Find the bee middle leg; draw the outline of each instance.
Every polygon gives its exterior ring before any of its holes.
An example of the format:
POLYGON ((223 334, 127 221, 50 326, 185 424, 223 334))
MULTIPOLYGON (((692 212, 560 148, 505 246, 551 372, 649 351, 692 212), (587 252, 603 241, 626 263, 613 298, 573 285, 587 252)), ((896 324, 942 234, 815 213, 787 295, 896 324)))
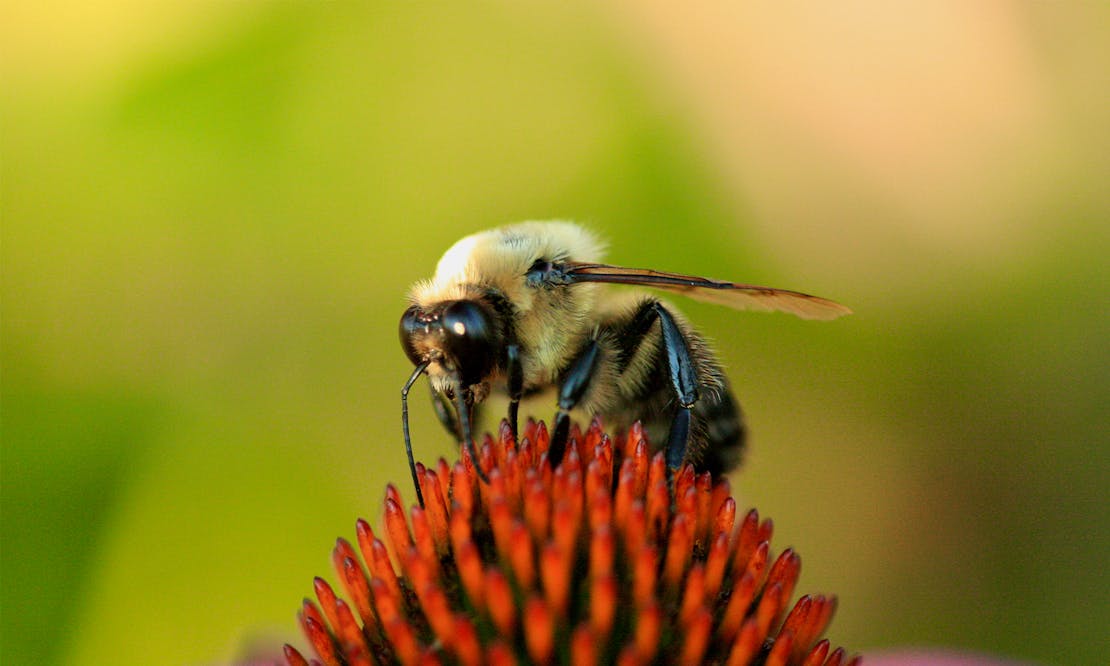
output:
POLYGON ((553 467, 557 466, 563 458, 569 433, 570 421, 569 413, 581 400, 585 394, 594 375, 601 355, 598 339, 592 339, 587 342, 566 371, 559 389, 558 408, 547 457, 553 467))

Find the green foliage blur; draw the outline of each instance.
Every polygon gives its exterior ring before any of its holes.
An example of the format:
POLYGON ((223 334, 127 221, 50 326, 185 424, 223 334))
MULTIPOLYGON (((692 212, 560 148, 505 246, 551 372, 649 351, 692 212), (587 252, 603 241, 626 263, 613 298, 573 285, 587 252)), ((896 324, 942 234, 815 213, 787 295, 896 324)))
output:
MULTIPOLYGON (((828 325, 679 304, 718 345, 752 425, 752 454, 732 483, 743 499, 777 521, 776 546, 795 545, 805 560, 801 591, 837 593, 842 601, 829 636, 855 650, 932 644, 1054 663, 1097 663, 1110 623, 1108 449, 1108 199, 1106 51, 1093 46, 1108 14, 1096 7, 1015 9, 1019 75, 1034 77, 1029 112, 993 143, 981 137, 1000 127, 991 96, 1010 90, 991 58, 954 66, 954 73, 984 69, 983 120, 950 146, 906 143, 887 168, 857 169, 853 158, 875 154, 937 120, 893 129, 865 117, 845 145, 821 141, 819 130, 860 93, 860 78, 802 83, 772 68, 736 87, 703 85, 648 37, 668 27, 632 4, 379 6, 375 3, 116 3, 92 8, 5 8, 2 107, 2 655, 9 664, 224 663, 303 644, 293 617, 315 574, 332 579, 328 553, 336 536, 352 537, 355 517, 378 520, 385 483, 393 481, 411 498, 400 437, 398 393, 411 368, 398 346, 396 328, 409 284, 430 274, 442 250, 467 232, 524 219, 578 219, 609 238, 612 261, 800 289, 844 301, 858 314, 828 325)), ((418 458, 454 455, 418 388, 413 425, 418 458)), ((771 38, 734 49, 766 49, 787 70, 799 55, 771 38)), ((678 53, 697 53, 700 35, 677 32, 678 53)), ((549 419, 554 406, 534 403, 524 411, 549 419)))

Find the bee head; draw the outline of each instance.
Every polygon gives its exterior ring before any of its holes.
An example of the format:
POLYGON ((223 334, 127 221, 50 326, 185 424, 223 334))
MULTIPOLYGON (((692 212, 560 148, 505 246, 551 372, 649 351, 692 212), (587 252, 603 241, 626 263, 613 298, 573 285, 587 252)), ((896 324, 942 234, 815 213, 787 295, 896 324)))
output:
POLYGON ((437 303, 427 308, 417 305, 410 306, 401 317, 399 329, 401 344, 408 358, 416 365, 429 361, 437 363, 450 373, 457 376, 462 386, 466 387, 484 381, 493 370, 497 356, 498 335, 493 316, 481 302, 474 300, 456 300, 437 303))

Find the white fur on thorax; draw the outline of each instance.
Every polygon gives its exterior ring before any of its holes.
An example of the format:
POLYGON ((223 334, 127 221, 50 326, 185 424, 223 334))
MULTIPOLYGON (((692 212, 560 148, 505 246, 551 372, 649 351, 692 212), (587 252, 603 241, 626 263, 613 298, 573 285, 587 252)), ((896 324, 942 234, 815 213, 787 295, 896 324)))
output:
MULTIPOLYGON (((517 313, 516 321, 518 336, 527 353, 522 358, 526 386, 548 384, 580 343, 594 305, 596 284, 575 285, 568 291, 557 292, 526 286, 525 274, 536 260, 596 262, 602 259, 603 245, 595 235, 574 223, 560 221, 544 222, 530 221, 480 232, 457 241, 440 259, 433 278, 416 284, 410 295, 412 302, 426 307, 438 302, 479 297, 484 288, 496 288, 512 303, 517 313)), ((428 369, 434 384, 438 375, 434 366, 428 369)))

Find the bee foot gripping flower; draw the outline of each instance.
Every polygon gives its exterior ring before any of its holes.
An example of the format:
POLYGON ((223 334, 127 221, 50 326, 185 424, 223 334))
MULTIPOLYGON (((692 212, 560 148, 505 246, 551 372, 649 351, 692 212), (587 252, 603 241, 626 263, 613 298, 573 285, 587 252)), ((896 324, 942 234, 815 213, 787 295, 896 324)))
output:
POLYGON ((384 542, 364 519, 356 523, 357 546, 339 538, 332 558, 346 601, 322 578, 315 578, 316 602, 306 599, 298 619, 317 658, 310 661, 288 644, 284 651, 290 666, 358 664, 670 663, 835 665, 859 662, 821 638, 836 608, 835 596, 804 596, 789 606, 800 571, 800 558, 791 548, 771 556, 772 523, 753 510, 740 517, 726 479, 716 481, 686 465, 670 483, 662 453, 653 457, 638 423, 616 441, 605 435, 596 419, 584 434, 574 425, 563 464, 552 470, 545 456, 550 440, 545 424, 529 421, 518 446, 504 422, 496 440, 486 435, 478 461, 491 483, 479 483, 474 463, 466 454, 451 468, 442 458, 434 468, 416 467, 426 507, 412 507, 407 521, 398 488, 389 485, 384 504, 384 542))

